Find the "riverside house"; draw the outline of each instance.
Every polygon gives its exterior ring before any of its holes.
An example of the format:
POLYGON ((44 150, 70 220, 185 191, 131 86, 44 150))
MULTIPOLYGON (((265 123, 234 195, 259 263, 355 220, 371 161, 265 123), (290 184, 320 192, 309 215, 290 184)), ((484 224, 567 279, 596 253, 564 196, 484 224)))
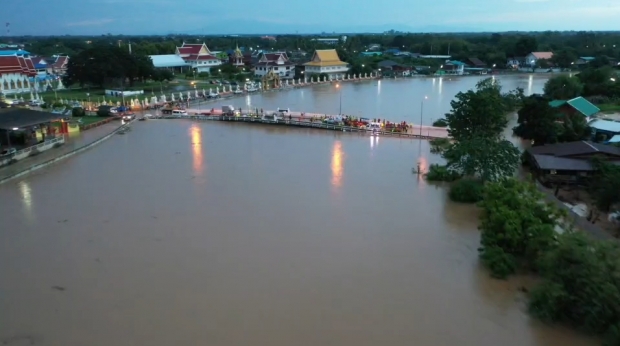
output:
POLYGON ((330 79, 341 78, 348 72, 349 68, 346 62, 341 61, 335 49, 330 49, 326 50, 316 50, 311 60, 304 64, 305 68, 305 74, 309 77, 314 74, 327 74, 330 79))
POLYGON ((532 172, 535 177, 544 184, 551 185, 580 185, 585 184, 587 180, 595 171, 590 161, 596 157, 615 164, 620 164, 620 147, 585 141, 574 142, 560 143, 533 147, 526 150, 525 157, 530 166, 532 172))

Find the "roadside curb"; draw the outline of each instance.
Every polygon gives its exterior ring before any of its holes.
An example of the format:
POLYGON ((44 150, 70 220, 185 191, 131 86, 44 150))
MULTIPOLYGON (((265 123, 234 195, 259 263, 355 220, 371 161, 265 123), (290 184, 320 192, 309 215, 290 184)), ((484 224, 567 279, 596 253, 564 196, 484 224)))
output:
POLYGON ((38 164, 36 164, 17 173, 15 173, 4 178, 0 178, 0 185, 11 180, 27 174, 36 170, 40 169, 57 162, 77 154, 88 149, 97 145, 105 141, 110 138, 123 128, 124 126, 132 124, 136 120, 133 120, 125 125, 121 125, 110 133, 90 143, 75 149, 69 152, 57 157, 38 164))

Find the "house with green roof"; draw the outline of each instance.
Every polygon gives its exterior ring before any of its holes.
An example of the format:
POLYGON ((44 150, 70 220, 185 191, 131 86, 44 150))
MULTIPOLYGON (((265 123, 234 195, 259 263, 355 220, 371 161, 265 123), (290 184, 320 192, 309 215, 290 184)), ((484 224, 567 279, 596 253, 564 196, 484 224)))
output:
POLYGON ((578 97, 568 100, 552 100, 549 104, 552 108, 556 108, 564 114, 568 115, 572 115, 576 113, 583 115, 586 119, 586 121, 590 121, 592 117, 600 112, 600 109, 586 99, 582 97, 578 97))

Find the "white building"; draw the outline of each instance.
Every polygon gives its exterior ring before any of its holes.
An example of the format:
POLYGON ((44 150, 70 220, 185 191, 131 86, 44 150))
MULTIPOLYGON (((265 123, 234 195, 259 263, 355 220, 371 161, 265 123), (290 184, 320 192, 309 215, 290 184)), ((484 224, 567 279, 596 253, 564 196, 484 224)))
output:
POLYGON ((254 75, 257 77, 262 77, 266 75, 269 71, 272 71, 280 77, 280 79, 290 79, 294 78, 295 74, 295 65, 289 61, 288 57, 286 53, 266 53, 261 56, 259 60, 254 66, 254 75))
POLYGON ((28 58, 14 55, 15 56, 0 56, 0 93, 6 95, 28 93, 32 92, 34 86, 30 82, 30 78, 36 76, 37 74, 32 61, 28 58))
POLYGON ((150 55, 154 68, 164 68, 168 69, 188 67, 189 65, 184 59, 179 56, 175 54, 168 54, 164 55, 150 55))
POLYGON ((313 74, 326 74, 330 76, 330 79, 336 78, 340 78, 347 74, 349 68, 346 62, 341 61, 335 49, 331 49, 329 50, 316 50, 310 62, 305 64, 305 73, 308 77, 313 74))
POLYGON ((211 68, 219 66, 222 64, 221 60, 214 55, 207 47, 204 43, 200 44, 189 44, 183 43, 182 47, 177 47, 176 54, 182 58, 191 67, 197 72, 210 72, 211 68))
POLYGON ((525 63, 530 66, 534 66, 541 60, 549 60, 553 58, 553 53, 551 52, 532 52, 525 57, 525 63))

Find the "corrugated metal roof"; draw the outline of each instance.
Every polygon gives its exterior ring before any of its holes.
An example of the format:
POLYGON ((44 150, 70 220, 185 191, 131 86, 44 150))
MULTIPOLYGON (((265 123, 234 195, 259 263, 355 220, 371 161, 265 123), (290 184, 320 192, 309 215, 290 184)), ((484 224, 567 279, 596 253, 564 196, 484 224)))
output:
POLYGON ((613 121, 600 119, 597 119, 589 123, 589 126, 595 129, 614 133, 620 133, 620 122, 613 121))
POLYGON ((620 148, 608 145, 586 141, 576 141, 574 142, 570 142, 550 144, 528 148, 527 151, 534 155, 550 155, 558 157, 566 157, 576 155, 603 153, 620 157, 620 148))
POLYGON ((586 171, 590 171, 594 169, 588 160, 581 159, 577 159, 558 157, 550 155, 532 155, 536 162, 539 168, 545 170, 565 170, 586 171))
POLYGON ((556 108, 568 104, 576 110, 583 114, 584 116, 589 117, 594 115, 600 112, 600 109, 593 104, 589 102, 589 101, 582 97, 577 97, 568 101, 564 100, 554 100, 548 103, 551 107, 556 108))
POLYGON ((586 116, 591 116, 596 114, 600 112, 600 109, 590 102, 584 98, 582 97, 578 97, 567 101, 567 103, 580 112, 586 116))
POLYGON ((171 67, 175 67, 188 66, 188 64, 179 56, 175 54, 169 55, 150 55, 154 67, 158 68, 171 67))

